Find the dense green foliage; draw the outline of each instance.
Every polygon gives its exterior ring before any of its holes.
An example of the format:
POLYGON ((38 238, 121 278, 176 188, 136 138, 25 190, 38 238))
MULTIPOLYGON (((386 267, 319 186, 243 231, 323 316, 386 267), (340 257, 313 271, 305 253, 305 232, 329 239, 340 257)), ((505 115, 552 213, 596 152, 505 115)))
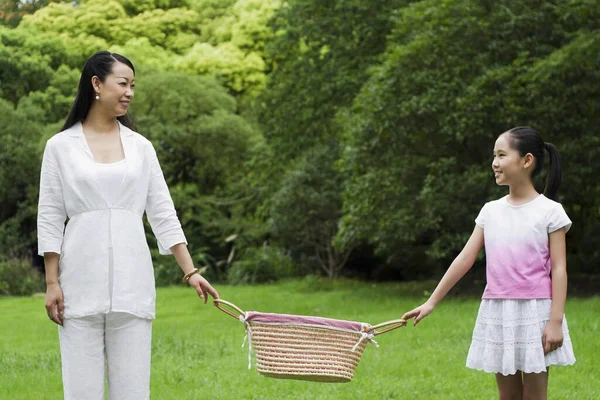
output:
MULTIPOLYGON (((600 106, 597 100, 600 94, 600 3, 592 0, 549 1, 367 0, 91 0, 72 2, 1 2, 0 10, 0 262, 17 270, 37 251, 35 226, 40 160, 45 141, 58 131, 73 99, 82 65, 93 52, 104 48, 127 55, 136 66, 138 87, 132 109, 138 131, 154 142, 195 259, 212 279, 240 282, 271 281, 280 275, 318 273, 333 277, 345 274, 381 279, 437 278, 460 250, 474 227, 473 219, 485 201, 502 196, 505 189, 495 187, 490 170, 492 144, 498 134, 516 125, 532 125, 560 149, 565 171, 561 199, 574 224, 567 237, 570 272, 596 274, 600 253, 595 243, 600 234, 600 106)), ((174 283, 181 277, 174 260, 154 254, 157 283, 174 283)), ((32 263, 39 267, 43 260, 34 257, 32 263)))
MULTIPOLYGON (((598 238, 597 173, 600 163, 592 154, 600 143, 598 105, 590 101, 599 92, 589 84, 599 78, 600 38, 597 23, 599 9, 583 8, 586 2, 544 2, 542 8, 538 1, 500 2, 424 1, 403 10, 397 20, 382 62, 375 67, 344 119, 345 153, 341 162, 348 177, 341 239, 366 238, 381 255, 398 260, 417 259, 428 265, 442 267, 454 256, 472 229, 474 217, 485 200, 500 197, 506 190, 494 188, 489 169, 494 138, 510 126, 533 125, 561 150, 566 171, 561 198, 575 222, 569 243, 585 242, 590 235, 598 238), (578 218, 579 209, 588 209, 587 220, 578 218)), ((576 269, 590 273, 595 263, 576 263, 576 269)))

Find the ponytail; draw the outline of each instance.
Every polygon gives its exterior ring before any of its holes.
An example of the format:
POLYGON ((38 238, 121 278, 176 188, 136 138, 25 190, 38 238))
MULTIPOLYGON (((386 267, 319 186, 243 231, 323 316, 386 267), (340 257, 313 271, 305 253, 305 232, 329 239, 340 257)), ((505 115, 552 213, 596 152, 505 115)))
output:
POLYGON ((545 196, 555 201, 558 201, 559 189, 562 179, 562 171, 560 158, 559 153, 557 149, 553 144, 546 142, 544 146, 546 150, 549 154, 549 169, 544 192, 545 196))

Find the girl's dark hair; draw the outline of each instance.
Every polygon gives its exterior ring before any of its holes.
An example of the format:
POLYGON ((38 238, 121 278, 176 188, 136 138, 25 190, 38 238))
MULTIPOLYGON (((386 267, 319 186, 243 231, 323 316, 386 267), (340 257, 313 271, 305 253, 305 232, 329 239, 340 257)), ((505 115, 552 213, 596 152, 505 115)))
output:
POLYGON ((562 179, 562 171, 560 158, 558 150, 553 144, 544 142, 540 135, 535 129, 528 127, 516 127, 507 131, 509 145, 518 152, 522 158, 528 153, 532 154, 536 160, 535 167, 532 176, 532 178, 539 174, 543 168, 546 150, 549 154, 549 170, 544 191, 544 195, 553 200, 558 201, 559 189, 562 179))
MULTIPOLYGON (((78 122, 82 122, 86 117, 89 111, 95 96, 95 92, 91 80, 93 76, 97 76, 103 83, 112 70, 113 66, 116 62, 120 62, 130 67, 135 75, 135 70, 131 61, 124 56, 106 51, 99 51, 88 59, 83 69, 80 79, 77 94, 61 131, 68 129, 78 122)), ((133 129, 133 121, 127 114, 116 118, 125 126, 133 129)))

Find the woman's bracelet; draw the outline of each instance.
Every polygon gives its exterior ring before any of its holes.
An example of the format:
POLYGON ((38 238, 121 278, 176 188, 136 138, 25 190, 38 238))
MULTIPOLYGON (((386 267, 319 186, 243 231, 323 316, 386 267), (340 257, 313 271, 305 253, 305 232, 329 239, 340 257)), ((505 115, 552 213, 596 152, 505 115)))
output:
POLYGON ((182 282, 184 283, 188 283, 189 279, 195 274, 198 273, 199 275, 199 270, 198 268, 194 268, 193 270, 184 275, 182 282))

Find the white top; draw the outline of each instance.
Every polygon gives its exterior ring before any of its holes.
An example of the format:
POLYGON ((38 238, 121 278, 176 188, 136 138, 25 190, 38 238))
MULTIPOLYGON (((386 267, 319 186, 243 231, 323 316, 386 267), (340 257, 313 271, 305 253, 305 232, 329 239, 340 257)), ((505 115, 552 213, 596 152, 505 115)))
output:
POLYGON ((108 205, 99 187, 99 170, 83 133, 80 122, 52 137, 46 142, 41 169, 37 226, 39 255, 49 252, 59 253, 59 280, 64 296, 64 318, 73 318, 96 314, 104 314, 110 311, 131 313, 142 318, 155 318, 155 287, 152 260, 145 233, 143 219, 144 212, 156 237, 160 254, 171 254, 170 246, 187 242, 177 215, 154 148, 151 142, 141 135, 120 124, 120 135, 125 155, 124 174, 112 203, 108 205), (110 280, 110 259, 112 255, 114 279, 110 280))
POLYGON ((112 163, 102 163, 96 162, 97 170, 97 182, 100 190, 109 207, 113 205, 118 196, 121 183, 125 175, 126 170, 125 159, 112 163))
POLYGON ((550 272, 551 266, 549 243, 549 234, 564 227, 568 232, 572 224, 561 204, 541 195, 529 202, 521 205, 511 205, 508 201, 508 196, 485 204, 475 221, 484 231, 487 284, 482 298, 511 299, 539 299, 552 297, 550 272))

